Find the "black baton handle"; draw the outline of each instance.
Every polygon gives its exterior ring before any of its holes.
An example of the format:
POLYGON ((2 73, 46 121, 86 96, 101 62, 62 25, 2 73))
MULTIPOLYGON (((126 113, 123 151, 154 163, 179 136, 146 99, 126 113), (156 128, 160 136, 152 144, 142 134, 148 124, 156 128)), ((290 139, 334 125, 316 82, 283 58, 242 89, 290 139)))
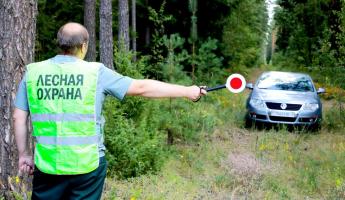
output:
POLYGON ((220 85, 210 88, 206 88, 206 91, 209 92, 216 90, 222 89, 227 87, 225 86, 227 85, 220 85))

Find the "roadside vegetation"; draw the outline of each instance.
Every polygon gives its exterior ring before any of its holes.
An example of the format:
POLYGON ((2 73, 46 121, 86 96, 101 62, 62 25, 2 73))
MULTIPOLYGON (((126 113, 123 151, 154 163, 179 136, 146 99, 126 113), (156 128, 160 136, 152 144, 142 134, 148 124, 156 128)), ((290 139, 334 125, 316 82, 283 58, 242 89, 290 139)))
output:
MULTIPOLYGON (((248 199, 344 199, 345 189, 345 162, 342 158, 345 154, 345 136, 343 132, 345 125, 339 101, 323 99, 324 111, 324 117, 321 130, 316 133, 301 131, 288 131, 284 126, 280 129, 265 129, 261 130, 244 128, 245 102, 248 94, 248 90, 242 94, 231 94, 227 91, 219 91, 211 93, 197 104, 190 104, 193 108, 189 113, 205 113, 200 123, 207 121, 205 117, 213 116, 213 122, 208 129, 201 129, 192 141, 178 140, 175 145, 164 148, 163 156, 165 161, 158 172, 148 174, 123 180, 109 177, 105 189, 104 199, 248 199)), ((273 66, 263 66, 262 69, 253 71, 253 75, 249 76, 249 80, 255 79, 258 73, 263 70, 274 70, 273 66)), ((188 115, 188 119, 192 119, 197 116, 188 115)))

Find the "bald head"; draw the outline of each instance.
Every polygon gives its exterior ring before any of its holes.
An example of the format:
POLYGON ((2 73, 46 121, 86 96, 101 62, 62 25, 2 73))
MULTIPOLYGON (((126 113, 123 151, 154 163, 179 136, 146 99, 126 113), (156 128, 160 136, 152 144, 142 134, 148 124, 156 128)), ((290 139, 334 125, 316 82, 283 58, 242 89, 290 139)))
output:
POLYGON ((61 50, 66 53, 73 54, 75 54, 79 47, 80 48, 85 43, 87 44, 89 39, 89 35, 85 27, 79 23, 75 23, 71 22, 64 25, 60 28, 57 34, 57 39, 58 45, 61 50))

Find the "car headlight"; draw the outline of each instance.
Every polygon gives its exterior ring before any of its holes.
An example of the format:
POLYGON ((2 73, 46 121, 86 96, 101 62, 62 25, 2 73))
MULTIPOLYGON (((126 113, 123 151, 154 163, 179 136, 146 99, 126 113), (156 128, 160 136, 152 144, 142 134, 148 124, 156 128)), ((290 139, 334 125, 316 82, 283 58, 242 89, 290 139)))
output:
POLYGON ((266 108, 264 101, 259 99, 253 98, 251 98, 249 103, 251 103, 249 104, 255 108, 259 109, 263 109, 266 108))
POLYGON ((317 103, 305 103, 303 108, 304 110, 313 111, 317 110, 319 108, 319 104, 317 103))

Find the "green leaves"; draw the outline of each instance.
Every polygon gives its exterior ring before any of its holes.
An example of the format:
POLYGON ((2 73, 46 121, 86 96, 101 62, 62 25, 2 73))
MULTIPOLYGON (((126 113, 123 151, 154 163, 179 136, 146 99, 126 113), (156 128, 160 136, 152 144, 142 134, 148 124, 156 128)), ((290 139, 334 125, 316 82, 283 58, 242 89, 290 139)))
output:
POLYGON ((298 68, 313 73, 318 81, 324 84, 336 85, 344 88, 343 80, 343 73, 334 73, 338 68, 345 69, 345 19, 344 15, 345 1, 314 0, 316 1, 279 1, 280 8, 276 12, 276 24, 279 28, 277 44, 277 49, 281 57, 275 56, 276 63, 285 66, 283 67, 298 68), (326 80, 327 75, 333 77, 331 81, 326 80))
POLYGON ((229 59, 231 67, 238 67, 238 69, 244 67, 255 67, 258 62, 263 62, 260 59, 263 54, 263 50, 262 45, 264 41, 265 35, 267 28, 267 15, 264 1, 255 1, 245 0, 236 3, 239 3, 232 6, 236 6, 236 9, 233 9, 227 19, 227 23, 224 29, 223 36, 223 52, 229 59))
POLYGON ((56 44, 56 34, 59 28, 64 24, 71 21, 82 23, 83 17, 83 0, 68 1, 60 0, 53 1, 43 0, 38 0, 38 8, 39 10, 37 18, 37 30, 36 43, 35 56, 36 60, 40 61, 55 56, 58 52, 56 44))

